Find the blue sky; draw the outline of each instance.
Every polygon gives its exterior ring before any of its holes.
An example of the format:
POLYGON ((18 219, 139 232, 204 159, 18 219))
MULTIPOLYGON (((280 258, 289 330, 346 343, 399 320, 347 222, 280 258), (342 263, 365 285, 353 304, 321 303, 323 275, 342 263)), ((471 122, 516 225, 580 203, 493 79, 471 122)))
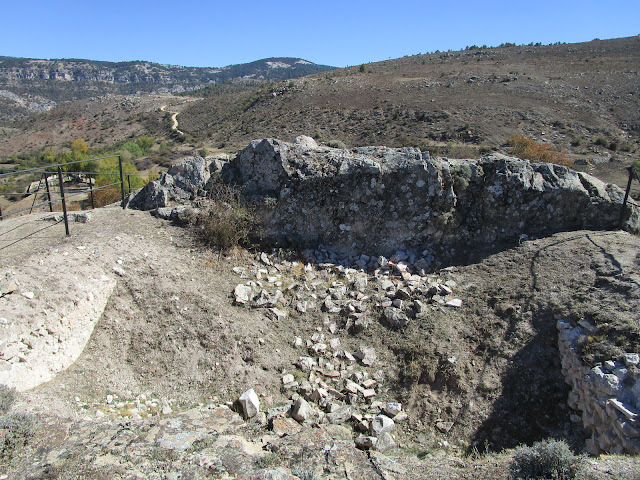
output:
POLYGON ((37 58, 82 58, 111 61, 144 60, 173 65, 218 67, 277 56, 300 57, 318 63, 341 67, 438 50, 457 50, 473 44, 494 46, 504 42, 521 44, 532 42, 575 42, 640 35, 640 1, 540 0, 533 2, 504 1, 484 2, 464 0, 452 1, 309 1, 241 1, 91 0, 10 0, 2 6, 2 27, 0 31, 0 55, 37 58))

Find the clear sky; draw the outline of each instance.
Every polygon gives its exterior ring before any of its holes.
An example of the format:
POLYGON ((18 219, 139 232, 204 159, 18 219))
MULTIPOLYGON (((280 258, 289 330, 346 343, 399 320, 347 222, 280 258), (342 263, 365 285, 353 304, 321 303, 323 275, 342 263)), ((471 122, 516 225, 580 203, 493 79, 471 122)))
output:
POLYGON ((420 53, 462 49, 469 44, 494 46, 506 42, 525 44, 532 42, 575 42, 640 35, 640 0, 595 0, 481 1, 459 0, 455 1, 373 0, 276 1, 113 0, 6 0, 0 10, 0 55, 36 58, 80 58, 111 61, 144 60, 173 65, 218 67, 272 57, 300 57, 316 63, 341 67, 420 53))

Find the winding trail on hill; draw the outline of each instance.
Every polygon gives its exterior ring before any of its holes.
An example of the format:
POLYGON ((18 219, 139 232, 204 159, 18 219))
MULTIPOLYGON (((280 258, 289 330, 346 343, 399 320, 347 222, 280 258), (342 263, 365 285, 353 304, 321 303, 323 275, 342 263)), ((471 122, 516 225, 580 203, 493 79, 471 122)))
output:
POLYGON ((167 105, 163 105, 160 110, 164 112, 168 112, 172 114, 171 119, 172 122, 171 129, 182 135, 186 135, 182 131, 178 129, 178 125, 177 116, 180 112, 166 110, 167 105))

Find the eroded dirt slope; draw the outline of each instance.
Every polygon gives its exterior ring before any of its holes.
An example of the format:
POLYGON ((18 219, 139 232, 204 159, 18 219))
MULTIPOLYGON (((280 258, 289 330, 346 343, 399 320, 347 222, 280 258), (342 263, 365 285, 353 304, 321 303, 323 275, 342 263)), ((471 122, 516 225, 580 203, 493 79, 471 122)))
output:
MULTIPOLYGON (((159 478, 171 471, 192 479, 205 473, 234 473, 246 479, 270 466, 295 474, 295 463, 337 478, 373 478, 383 468, 354 448, 348 434, 310 428, 282 437, 257 424, 245 424, 217 405, 235 401, 244 390, 253 387, 260 396, 263 410, 282 404, 288 397, 281 389, 282 370, 292 371, 301 351, 293 346, 295 335, 307 339, 319 330, 329 335, 325 312, 300 313, 291 308, 285 320, 269 320, 264 310, 232 305, 232 292, 236 284, 247 282, 232 267, 249 266, 258 260, 247 253, 222 258, 198 246, 185 230, 141 212, 113 208, 96 210, 88 224, 73 224, 70 239, 50 235, 0 251, 2 268, 17 270, 45 253, 55 252, 68 259, 68 268, 90 263, 118 281, 115 290, 85 349, 74 365, 51 381, 19 396, 12 410, 36 412, 48 427, 40 430, 3 470, 12 478, 40 478, 49 469, 61 478, 105 478, 137 476, 159 478), (226 434, 238 435, 252 443, 235 449, 226 434), (296 441, 316 446, 301 452, 294 449, 296 441), (349 458, 348 467, 331 457, 342 453, 349 458), (328 456, 323 453, 326 443, 339 446, 328 456), (225 457, 222 450, 230 448, 242 457, 225 457), (137 413, 153 413, 145 419, 136 419, 137 413)), ((384 455, 396 462, 384 473, 399 478, 506 478, 507 457, 484 457, 479 464, 464 455, 473 448, 494 450, 550 437, 565 438, 579 451, 585 434, 578 424, 571 422, 566 400, 568 392, 561 375, 555 327, 556 319, 589 317, 597 324, 616 322, 623 328, 637 329, 640 294, 639 238, 622 232, 580 231, 525 241, 518 247, 486 258, 478 263, 434 273, 431 278, 450 282, 463 307, 450 309, 437 303, 428 304, 428 315, 397 330, 374 318, 368 328, 357 333, 347 332, 338 320, 335 335, 350 352, 363 345, 376 348, 377 360, 370 370, 380 380, 379 398, 401 401, 410 418, 394 432, 400 448, 384 455), (440 421, 453 423, 448 433, 435 428, 440 421)), ((591 462, 592 478, 637 478, 633 460, 607 459, 591 462)), ((47 279, 43 278, 42 288, 34 291, 35 298, 47 296, 47 279)), ((60 271, 49 271, 51 279, 64 274, 60 271)), ((377 295, 373 280, 367 293, 377 295)), ((603 352, 594 347, 593 356, 603 352)))

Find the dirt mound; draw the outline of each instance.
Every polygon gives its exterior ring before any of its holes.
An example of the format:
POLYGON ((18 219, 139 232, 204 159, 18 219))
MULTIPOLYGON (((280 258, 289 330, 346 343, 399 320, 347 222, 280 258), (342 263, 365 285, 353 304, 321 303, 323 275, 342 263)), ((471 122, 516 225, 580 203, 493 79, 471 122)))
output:
MULTIPOLYGON (((586 435, 565 404, 568 391, 561 374, 555 327, 556 319, 589 317, 597 325, 616 323, 630 332, 639 328, 635 314, 640 306, 640 266, 638 262, 639 238, 622 232, 569 232, 523 242, 519 247, 488 257, 482 263, 442 270, 432 276, 453 287, 462 307, 446 307, 436 301, 428 305, 427 314, 396 330, 375 318, 364 331, 346 331, 341 323, 331 334, 340 339, 344 349, 354 351, 362 344, 375 348, 377 359, 370 372, 379 374, 378 398, 399 400, 410 417, 394 433, 399 448, 386 455, 372 453, 369 457, 331 437, 324 426, 284 438, 255 422, 223 428, 202 427, 201 433, 189 438, 191 427, 158 436, 161 425, 177 425, 176 415, 185 415, 194 422, 204 414, 187 414, 193 407, 212 411, 253 386, 266 410, 284 405, 288 398, 280 380, 285 370, 290 373, 302 352, 294 346, 294 337, 310 338, 317 333, 331 333, 326 311, 302 313, 291 308, 285 318, 268 317, 264 309, 232 305, 234 285, 248 281, 236 267, 248 269, 262 261, 246 253, 220 257, 196 245, 186 231, 143 212, 99 208, 87 224, 72 224, 72 237, 55 240, 35 252, 25 242, 1 261, 4 269, 19 269, 42 250, 100 267, 118 283, 83 353, 73 365, 49 382, 20 395, 12 411, 35 412, 49 428, 40 430, 4 471, 14 478, 25 478, 21 465, 32 464, 39 447, 40 474, 49 462, 63 479, 84 471, 87 478, 100 478, 100 471, 122 475, 138 471, 152 479, 173 465, 188 465, 204 449, 229 445, 227 434, 240 436, 260 451, 274 453, 259 461, 248 452, 245 459, 255 470, 241 470, 241 459, 222 461, 225 471, 250 478, 256 472, 279 468, 296 475, 290 460, 315 459, 321 466, 345 447, 363 478, 370 478, 384 459, 394 458, 397 477, 423 478, 421 472, 431 472, 439 478, 505 478, 509 456, 483 458, 480 462, 464 456, 469 450, 495 450, 548 437, 565 438, 579 450, 586 435), (75 461, 86 446, 92 444, 85 467, 75 461), (183 450, 166 440, 191 438, 183 450), (303 451, 294 450, 295 440, 315 446, 303 451), (134 437, 151 442, 138 449, 134 437), (322 449, 331 444, 339 446, 328 454, 322 449), (123 443, 130 446, 128 453, 117 449, 123 443)), ((606 463, 621 478, 635 478, 624 461, 606 463)), ((623 344, 592 352, 596 361, 631 347, 623 344)), ((49 279, 61 275, 62 266, 48 271, 49 279)))

